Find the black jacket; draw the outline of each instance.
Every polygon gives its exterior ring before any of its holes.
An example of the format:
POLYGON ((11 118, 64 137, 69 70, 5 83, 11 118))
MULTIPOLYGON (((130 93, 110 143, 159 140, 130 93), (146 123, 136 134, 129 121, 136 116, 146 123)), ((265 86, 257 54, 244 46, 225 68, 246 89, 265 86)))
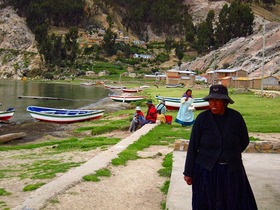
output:
POLYGON ((194 163, 196 163, 207 169, 211 171, 216 163, 220 161, 221 155, 223 158, 222 162, 226 162, 229 166, 229 170, 236 170, 242 166, 241 154, 245 149, 249 143, 249 138, 247 128, 243 118, 240 113, 232 109, 227 108, 224 114, 223 128, 220 132, 216 122, 211 111, 209 110, 203 112, 198 115, 193 126, 186 159, 184 172, 183 173, 184 175, 192 177, 194 168, 194 163))

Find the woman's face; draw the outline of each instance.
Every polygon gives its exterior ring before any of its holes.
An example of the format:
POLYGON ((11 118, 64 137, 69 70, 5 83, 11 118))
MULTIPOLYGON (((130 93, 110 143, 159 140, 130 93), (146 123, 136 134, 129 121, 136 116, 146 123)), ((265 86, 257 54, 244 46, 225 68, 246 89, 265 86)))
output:
POLYGON ((186 94, 188 97, 191 97, 192 93, 192 91, 187 91, 186 94))
POLYGON ((227 106, 228 102, 222 99, 209 99, 209 106, 212 113, 218 115, 223 115, 227 106))

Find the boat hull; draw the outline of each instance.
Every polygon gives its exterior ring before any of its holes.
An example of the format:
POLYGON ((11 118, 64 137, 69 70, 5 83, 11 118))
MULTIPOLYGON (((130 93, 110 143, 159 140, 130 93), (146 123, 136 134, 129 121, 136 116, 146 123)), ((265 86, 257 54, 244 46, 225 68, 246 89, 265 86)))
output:
MULTIPOLYGON (((156 96, 157 99, 160 100, 164 99, 165 101, 165 105, 168 110, 179 110, 181 104, 180 100, 181 100, 180 98, 166 97, 160 96, 156 96)), ((204 100, 201 98, 194 98, 194 101, 192 105, 195 110, 204 110, 209 109, 209 102, 204 100)))
POLYGON ((143 90, 139 89, 122 89, 123 92, 130 93, 135 93, 140 92, 143 90))
POLYGON ((138 96, 108 96, 113 100, 119 102, 130 102, 139 101, 144 99, 144 97, 138 96))
POLYGON ((15 109, 14 108, 10 108, 5 111, 0 111, 0 121, 6 121, 10 119, 14 115, 15 109))
POLYGON ((166 88, 182 88, 186 85, 180 84, 171 84, 173 85, 169 84, 166 84, 166 88))
POLYGON ((124 89, 127 87, 123 86, 116 86, 104 85, 104 88, 111 89, 124 89))
POLYGON ((97 119, 101 117, 104 114, 104 110, 85 110, 79 109, 81 110, 73 109, 56 109, 44 107, 29 106, 28 108, 27 106, 27 110, 31 115, 34 119, 41 121, 47 122, 64 123, 72 123, 86 121, 97 119))

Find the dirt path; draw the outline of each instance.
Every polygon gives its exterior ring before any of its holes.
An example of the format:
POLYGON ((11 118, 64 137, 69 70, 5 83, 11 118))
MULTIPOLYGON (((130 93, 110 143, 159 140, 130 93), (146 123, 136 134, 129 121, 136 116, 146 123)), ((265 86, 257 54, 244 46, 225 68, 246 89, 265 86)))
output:
POLYGON ((161 164, 165 155, 172 151, 172 148, 168 148, 163 146, 154 146, 138 154, 144 159, 141 159, 128 162, 127 166, 109 167, 112 174, 110 178, 104 178, 99 182, 96 183, 92 182, 83 182, 71 188, 61 195, 49 202, 45 210, 64 209, 64 210, 77 209, 89 210, 96 209, 103 210, 127 209, 142 210, 152 209, 154 210, 161 209, 160 203, 166 199, 160 189, 163 185, 166 179, 158 175, 157 171, 162 168, 161 164), (161 152, 164 155, 156 155, 161 152))

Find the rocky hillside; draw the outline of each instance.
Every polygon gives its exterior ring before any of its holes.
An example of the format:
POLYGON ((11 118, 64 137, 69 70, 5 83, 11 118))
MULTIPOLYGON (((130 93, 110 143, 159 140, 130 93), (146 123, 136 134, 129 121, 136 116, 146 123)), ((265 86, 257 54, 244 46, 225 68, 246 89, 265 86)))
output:
MULTIPOLYGON (((11 78, 16 79, 21 78, 25 71, 32 71, 41 70, 42 64, 37 50, 34 36, 26 25, 24 19, 20 18, 12 8, 1 8, 2 0, 0 0, 0 78, 11 78)), ((202 57, 198 58, 194 61, 189 63, 183 63, 181 67, 194 70, 196 69, 204 72, 213 69, 215 64, 216 69, 226 66, 232 67, 241 67, 249 72, 251 77, 256 77, 261 75, 262 66, 263 38, 263 33, 261 27, 262 19, 256 15, 255 24, 255 33, 249 37, 232 40, 224 46, 202 57)), ((265 63, 264 67, 266 75, 280 75, 280 22, 274 23, 266 21, 265 46, 265 63)), ((195 23, 199 22, 205 19, 206 15, 211 8, 218 14, 220 10, 227 1, 220 1, 210 2, 206 0, 186 0, 185 3, 189 5, 195 23)), ((88 3, 92 3, 92 0, 87 0, 88 3)), ((105 21, 105 16, 101 15, 105 21)))
POLYGON ((273 23, 267 22, 265 28, 266 28, 264 37, 262 29, 257 31, 252 35, 246 38, 242 37, 237 39, 232 40, 222 47, 202 57, 197 58, 194 62, 186 63, 182 64, 182 68, 191 69, 196 69, 202 72, 213 70, 214 66, 216 66, 216 69, 220 69, 227 65, 230 68, 240 67, 249 72, 249 77, 260 77, 262 74, 262 65, 264 60, 264 71, 265 76, 269 75, 280 76, 280 23, 273 23), (263 38, 265 41, 265 47, 263 48, 263 38), (264 48, 264 58, 263 60, 263 50, 264 48))
POLYGON ((31 31, 26 25, 25 20, 19 17, 15 11, 11 7, 5 8, 1 7, 3 1, 0 1, 0 62, 0 78, 10 78, 17 79, 21 77, 25 70, 30 70, 39 69, 40 65, 40 58, 36 46, 35 42, 35 38, 31 31))
MULTIPOLYGON (((199 70, 203 73, 210 70, 213 70, 213 68, 220 69, 225 66, 229 66, 229 68, 233 68, 240 67, 247 71, 248 71, 250 77, 260 77, 262 74, 262 64, 264 60, 264 74, 269 75, 280 76, 280 22, 273 22, 265 21, 265 36, 263 36, 263 19, 259 16, 255 15, 255 25, 254 29, 255 33, 250 36, 245 38, 243 37, 232 40, 222 47, 202 57, 197 58, 195 61, 188 63, 183 63, 181 67, 183 69, 199 70), (265 40, 265 49, 263 46, 263 37, 265 40), (263 49, 264 49, 264 59, 263 58, 263 49)), ((192 1, 187 1, 191 9, 195 21, 200 21, 204 19, 209 9, 213 9, 217 15, 219 11, 227 2, 223 1, 212 2, 211 4, 205 0, 190 0, 192 1)))

